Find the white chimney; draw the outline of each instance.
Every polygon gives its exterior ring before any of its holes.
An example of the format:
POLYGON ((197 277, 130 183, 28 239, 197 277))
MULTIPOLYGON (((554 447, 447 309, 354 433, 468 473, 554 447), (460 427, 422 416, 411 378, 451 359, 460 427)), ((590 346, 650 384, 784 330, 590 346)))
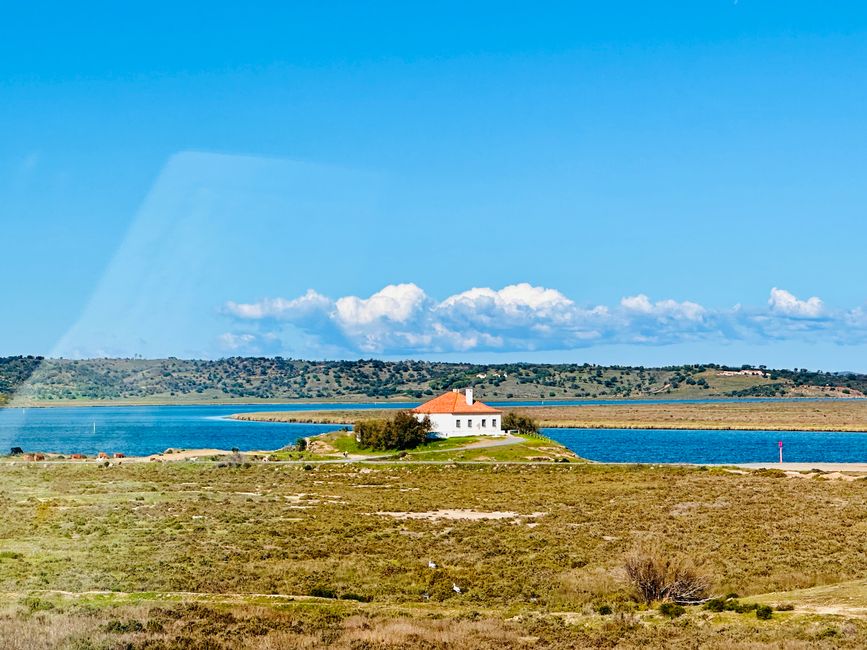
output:
POLYGON ((467 388, 465 392, 467 405, 469 406, 473 405, 474 401, 473 396, 473 389, 471 388, 467 388))

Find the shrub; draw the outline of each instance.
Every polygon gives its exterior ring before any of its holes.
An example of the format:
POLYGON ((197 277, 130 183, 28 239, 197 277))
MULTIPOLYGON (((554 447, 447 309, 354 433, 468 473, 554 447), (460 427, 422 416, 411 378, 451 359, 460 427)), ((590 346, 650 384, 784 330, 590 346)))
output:
POLYGON ((661 615, 671 619, 681 616, 686 612, 685 608, 673 602, 664 602, 658 608, 661 615))
POLYGON ((783 603, 785 604, 780 604, 776 605, 775 609, 778 611, 793 611, 795 606, 791 603, 783 603))
POLYGON ((667 558, 657 551, 637 549, 628 556, 625 563, 626 573, 641 600, 647 603, 666 600, 687 604, 702 600, 709 588, 709 580, 699 572, 691 562, 680 558, 667 558))
POLYGON ((769 620, 772 616, 773 611, 771 607, 767 605, 761 605, 756 608, 756 617, 761 620, 769 620))
POLYGON ((302 437, 297 439, 295 444, 296 450, 302 452, 307 450, 308 443, 306 438, 302 437))
POLYGON ((758 604, 754 603, 741 603, 736 600, 727 601, 725 609, 729 611, 733 611, 737 613, 747 613, 755 610, 758 608, 758 604))
POLYGON ((538 423, 528 416, 518 414, 510 411, 502 419, 501 423, 503 429, 507 431, 512 430, 516 430, 521 434, 534 434, 538 433, 538 423))
POLYGON ((356 436, 361 447, 377 450, 398 450, 411 449, 419 446, 425 442, 432 427, 431 420, 427 417, 419 421, 413 414, 405 410, 397 411, 391 420, 375 420, 361 421, 355 424, 356 436))
POLYGON ((314 587, 310 592, 310 596, 321 598, 326 598, 331 599, 338 598, 336 594, 332 589, 325 587, 314 587))
POLYGON ((704 609, 708 610, 712 612, 721 612, 725 610, 726 600, 719 598, 714 598, 707 601, 704 605, 704 609))
POLYGON ((596 610, 598 614, 605 616, 611 615, 613 611, 611 605, 604 603, 597 606, 596 610))
POLYGON ((140 622, 136 620, 123 621, 113 620, 107 623, 103 628, 105 632, 119 634, 140 632, 144 630, 145 626, 140 622))
POLYGON ((22 603, 30 613, 53 610, 55 606, 52 602, 42 599, 37 596, 32 595, 25 598, 22 603))
POLYGON ((340 599, 344 600, 348 600, 367 603, 372 601, 372 597, 367 595, 361 595, 353 593, 345 593, 340 596, 340 599))

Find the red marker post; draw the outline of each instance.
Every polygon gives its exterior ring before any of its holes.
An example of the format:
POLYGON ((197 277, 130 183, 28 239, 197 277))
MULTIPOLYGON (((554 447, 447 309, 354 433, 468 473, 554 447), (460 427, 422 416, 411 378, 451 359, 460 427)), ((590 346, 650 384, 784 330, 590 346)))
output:
POLYGON ((779 463, 783 463, 783 442, 779 440, 778 444, 779 448, 779 463))

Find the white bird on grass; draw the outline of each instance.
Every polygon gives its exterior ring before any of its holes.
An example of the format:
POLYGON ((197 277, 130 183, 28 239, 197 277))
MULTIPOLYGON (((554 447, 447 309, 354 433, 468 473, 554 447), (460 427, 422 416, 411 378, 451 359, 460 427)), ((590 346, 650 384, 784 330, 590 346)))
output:
POLYGON ((428 567, 432 569, 436 569, 437 568, 437 564, 435 562, 431 561, 428 562, 428 567))
POLYGON ((461 592, 461 588, 454 583, 452 588, 454 592, 460 594, 461 592))

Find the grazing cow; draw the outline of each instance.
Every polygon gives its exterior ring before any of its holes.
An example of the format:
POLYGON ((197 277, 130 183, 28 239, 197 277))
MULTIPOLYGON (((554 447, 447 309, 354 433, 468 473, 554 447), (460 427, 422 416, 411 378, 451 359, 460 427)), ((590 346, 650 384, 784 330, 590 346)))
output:
POLYGON ((121 453, 114 453, 113 456, 114 458, 119 459, 125 458, 125 454, 121 453))
POLYGON ((80 460, 84 459, 87 457, 84 455, 79 453, 75 453, 70 456, 71 459, 80 460))
POLYGON ((34 460, 39 461, 43 461, 45 460, 45 456, 46 455, 37 453, 38 454, 34 454, 34 460))
POLYGON ((10 451, 10 455, 23 455, 24 453, 23 449, 20 447, 12 447, 10 451))
POLYGON ((108 459, 109 457, 107 453, 103 452, 99 452, 98 455, 98 459, 108 459))

